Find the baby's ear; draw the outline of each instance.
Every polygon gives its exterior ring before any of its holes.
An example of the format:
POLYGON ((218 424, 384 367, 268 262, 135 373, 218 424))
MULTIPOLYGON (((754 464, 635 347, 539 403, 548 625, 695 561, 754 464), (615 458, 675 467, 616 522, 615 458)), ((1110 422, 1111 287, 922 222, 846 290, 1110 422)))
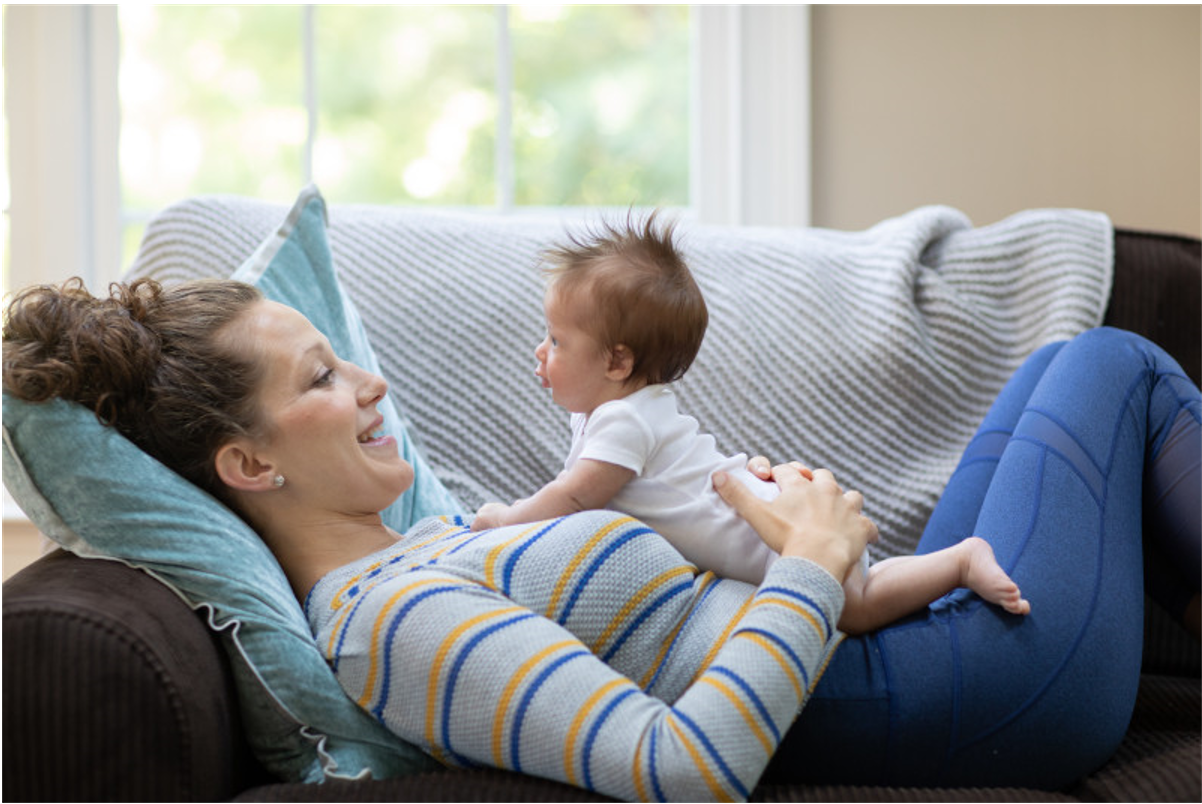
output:
POLYGON ((619 344, 610 351, 610 357, 609 368, 606 375, 609 379, 619 382, 624 382, 630 377, 633 370, 634 354, 626 345, 619 344))

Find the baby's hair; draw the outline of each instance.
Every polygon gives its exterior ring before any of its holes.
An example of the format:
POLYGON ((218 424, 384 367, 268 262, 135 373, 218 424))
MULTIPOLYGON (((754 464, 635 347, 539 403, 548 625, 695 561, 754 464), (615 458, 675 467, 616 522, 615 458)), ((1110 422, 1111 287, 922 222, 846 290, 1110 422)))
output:
POLYGON ((668 383, 681 379, 697 355, 709 322, 705 300, 674 240, 676 221, 661 224, 658 208, 639 221, 631 210, 623 223, 604 221, 567 236, 568 241, 545 250, 542 255, 549 293, 585 299, 590 319, 579 324, 596 337, 606 353, 621 345, 627 347, 633 355, 633 370, 627 382, 668 383))
POLYGON ((81 404, 144 451, 200 487, 229 502, 213 463, 216 450, 235 436, 258 433, 262 425, 257 398, 261 369, 249 350, 239 349, 222 332, 263 295, 251 285, 227 280, 200 280, 165 288, 150 279, 111 285, 108 299, 91 295, 76 277, 60 285, 37 285, 19 292, 4 312, 3 387, 7 393, 31 403, 60 398, 81 404))

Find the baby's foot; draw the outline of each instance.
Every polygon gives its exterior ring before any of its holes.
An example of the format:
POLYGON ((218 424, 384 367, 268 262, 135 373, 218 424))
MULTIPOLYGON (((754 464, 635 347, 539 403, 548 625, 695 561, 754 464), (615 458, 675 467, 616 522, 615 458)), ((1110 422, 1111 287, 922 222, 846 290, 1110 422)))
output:
POLYGON ((1024 615, 1030 612, 1030 603, 1022 598, 1019 587, 999 565, 989 543, 978 537, 969 537, 959 546, 966 552, 967 556, 963 572, 963 585, 969 588, 985 600, 1000 606, 1010 613, 1024 615))

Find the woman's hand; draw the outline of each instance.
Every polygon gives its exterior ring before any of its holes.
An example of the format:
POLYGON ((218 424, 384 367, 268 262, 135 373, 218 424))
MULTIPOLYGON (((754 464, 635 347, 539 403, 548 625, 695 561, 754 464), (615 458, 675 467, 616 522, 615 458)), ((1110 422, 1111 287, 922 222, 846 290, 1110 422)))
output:
POLYGON ((826 569, 841 582, 851 567, 857 563, 867 544, 877 539, 879 533, 874 523, 862 514, 863 497, 856 491, 842 491, 830 470, 820 469, 812 472, 799 464, 793 463, 773 467, 771 477, 781 489, 781 494, 773 501, 763 501, 741 483, 721 472, 714 474, 714 485, 719 494, 743 516, 769 546, 783 556, 799 556, 813 561, 826 569))

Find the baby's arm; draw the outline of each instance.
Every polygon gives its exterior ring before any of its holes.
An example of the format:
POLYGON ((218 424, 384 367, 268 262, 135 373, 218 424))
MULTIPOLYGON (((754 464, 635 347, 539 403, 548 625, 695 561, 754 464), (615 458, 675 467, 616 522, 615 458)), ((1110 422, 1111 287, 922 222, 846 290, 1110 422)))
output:
POLYGON ((615 464, 589 459, 581 459, 531 496, 509 505, 489 502, 480 508, 472 525, 473 531, 513 524, 539 521, 585 510, 604 508, 635 475, 633 470, 615 464))

